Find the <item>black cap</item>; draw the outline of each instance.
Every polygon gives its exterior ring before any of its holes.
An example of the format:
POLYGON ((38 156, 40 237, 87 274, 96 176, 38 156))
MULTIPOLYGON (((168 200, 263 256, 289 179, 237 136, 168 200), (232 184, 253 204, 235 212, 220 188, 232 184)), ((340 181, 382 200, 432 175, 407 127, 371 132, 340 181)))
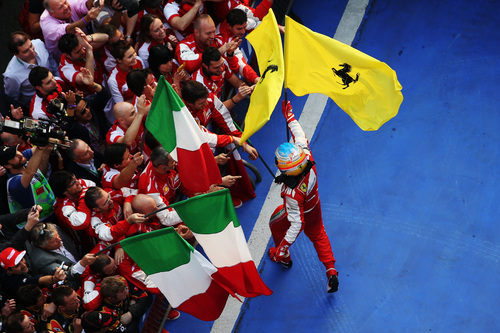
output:
POLYGON ((117 314, 112 312, 96 311, 91 311, 83 314, 81 318, 81 322, 83 329, 87 332, 95 332, 100 330, 104 328, 113 326, 119 319, 117 314))
POLYGON ((16 156, 17 149, 17 146, 7 146, 3 145, 1 146, 0 147, 0 165, 5 165, 9 163, 7 162, 16 156))

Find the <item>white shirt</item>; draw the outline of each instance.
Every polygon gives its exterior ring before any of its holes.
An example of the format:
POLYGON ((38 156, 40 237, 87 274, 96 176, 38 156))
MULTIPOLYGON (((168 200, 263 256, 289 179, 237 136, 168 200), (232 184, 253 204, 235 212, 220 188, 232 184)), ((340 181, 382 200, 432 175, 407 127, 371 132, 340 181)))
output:
POLYGON ((22 105, 29 105, 32 98, 35 93, 35 90, 30 83, 28 79, 29 74, 32 68, 39 66, 46 67, 52 72, 54 76, 58 76, 57 65, 46 49, 45 45, 39 38, 31 41, 34 47, 36 55, 36 64, 31 64, 27 63, 15 56, 10 61, 4 73, 4 86, 6 95, 10 97, 22 105))
POLYGON ((66 262, 67 266, 71 266, 72 263, 75 263, 72 267, 72 270, 71 268, 73 274, 82 274, 86 268, 81 265, 80 261, 77 261, 74 257, 63 245, 57 249, 51 251, 62 255, 69 259, 71 263, 67 263, 66 262))
MULTIPOLYGON (((93 158, 87 164, 76 162, 75 163, 83 168, 87 169, 88 170, 95 175, 97 175, 98 171, 95 167, 93 158)), ((93 186, 95 186, 94 184, 93 186)))

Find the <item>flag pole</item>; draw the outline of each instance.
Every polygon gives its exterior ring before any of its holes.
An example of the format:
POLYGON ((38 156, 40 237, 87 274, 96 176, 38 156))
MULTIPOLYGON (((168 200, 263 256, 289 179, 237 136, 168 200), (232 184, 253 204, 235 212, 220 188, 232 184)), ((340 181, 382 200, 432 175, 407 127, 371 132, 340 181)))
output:
MULTIPOLYGON (((260 153, 258 156, 261 161, 269 172, 272 177, 275 178, 274 174, 268 165, 265 161, 261 156, 260 153)), ((236 128, 241 132, 242 132, 241 128, 239 127, 237 123, 233 120, 233 122, 236 128)), ((247 139, 246 142, 251 145, 251 146, 255 148, 255 147, 250 140, 251 139, 247 139)), ((237 147, 230 152, 232 153, 236 148, 237 150, 238 145, 235 146, 237 147)))
POLYGON ((95 252, 95 257, 99 256, 99 255, 108 250, 114 247, 115 246, 120 244, 120 242, 116 242, 114 243, 113 243, 109 245, 103 249, 99 251, 96 254, 95 252))
MULTIPOLYGON (((285 66, 284 71, 283 89, 284 89, 284 102, 285 108, 288 103, 288 96, 286 84, 286 66, 285 66)), ((290 140, 290 134, 287 121, 285 120, 286 132, 287 142, 291 141, 290 140)), ((283 46, 283 53, 284 59, 285 57, 286 48, 285 50, 286 41, 283 46)), ((286 38, 286 20, 285 22, 285 40, 286 38)), ((285 60, 283 64, 286 65, 285 64, 285 60)))
MULTIPOLYGON (((121 242, 116 242, 112 244, 99 251, 95 254, 96 257, 106 251, 119 244, 121 242)), ((144 218, 147 218, 157 213, 167 209, 171 207, 170 206, 167 206, 163 207, 145 215, 144 214, 144 218)))
POLYGON ((153 215, 154 215, 159 212, 160 212, 169 208, 171 208, 170 206, 167 206, 163 207, 147 214, 143 216, 145 217, 143 218, 148 218, 153 215))
MULTIPOLYGON (((290 135, 288 127, 288 124, 285 119, 286 132, 287 142, 291 141, 290 140, 290 135)), ((285 107, 287 106, 288 102, 287 90, 288 89, 284 88, 285 92, 284 93, 284 99, 285 97, 284 103, 285 107)))
POLYGON ((145 143, 146 137, 148 133, 148 131, 147 127, 144 126, 144 129, 143 136, 141 144, 140 149, 141 154, 143 154, 144 145, 145 143))

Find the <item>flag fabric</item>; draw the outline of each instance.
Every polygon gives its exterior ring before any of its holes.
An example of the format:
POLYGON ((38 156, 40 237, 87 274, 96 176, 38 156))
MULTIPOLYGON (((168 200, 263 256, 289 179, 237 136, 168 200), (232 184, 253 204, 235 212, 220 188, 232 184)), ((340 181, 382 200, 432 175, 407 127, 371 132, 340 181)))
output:
POLYGON ((281 37, 278 28, 278 24, 271 8, 268 13, 264 18, 259 26, 245 37, 253 47, 256 54, 261 77, 254 90, 251 95, 249 107, 245 119, 245 125, 241 140, 242 143, 261 128, 269 119, 281 95, 284 79, 284 68, 283 51, 281 37))
POLYGON ((160 77, 149 113, 145 123, 146 127, 160 143, 171 155, 178 163, 178 169, 180 180, 186 190, 190 193, 206 192, 209 188, 211 184, 221 184, 222 181, 220 173, 212 152, 209 146, 205 140, 200 128, 183 102, 168 82, 162 77, 160 77))
POLYGON ((242 202, 246 202, 256 197, 255 191, 242 159, 240 154, 237 150, 233 150, 234 144, 228 145, 232 152, 229 156, 229 160, 226 164, 226 173, 229 175, 237 175, 241 176, 229 189, 232 198, 236 198, 241 200, 242 202))
POLYGON ((183 239, 173 228, 171 227, 123 239, 120 243, 123 249, 148 276, 155 284, 173 307, 203 320, 208 321, 216 320, 222 312, 229 296, 228 290, 219 280, 217 270, 210 262, 183 239))
POLYGON ((386 122, 396 115, 403 100, 402 89, 395 72, 388 65, 345 44, 329 37, 312 31, 306 27, 296 22, 287 16, 285 23, 285 87, 291 89, 295 95, 300 96, 311 93, 322 93, 332 98, 339 107, 347 113, 363 131, 376 130, 386 122))
POLYGON ((240 295, 246 297, 252 297, 262 295, 269 295, 273 292, 264 284, 251 257, 242 228, 237 218, 228 189, 210 193, 197 196, 172 205, 184 223, 188 226, 203 249, 209 259, 218 270, 219 277, 224 279, 224 284, 240 295))

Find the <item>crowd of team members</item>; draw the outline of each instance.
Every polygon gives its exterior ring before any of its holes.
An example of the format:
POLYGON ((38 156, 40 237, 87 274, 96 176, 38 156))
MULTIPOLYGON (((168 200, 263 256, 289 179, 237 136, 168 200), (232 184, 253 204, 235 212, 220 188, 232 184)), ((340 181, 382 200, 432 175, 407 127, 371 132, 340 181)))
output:
MULTIPOLYGON (((256 27, 272 5, 272 0, 264 0, 254 10, 246 0, 143 0, 144 9, 131 17, 119 1, 67 0, 30 0, 27 32, 18 31, 11 34, 8 46, 14 55, 4 73, 4 92, 11 105, 3 114, 5 120, 21 121, 25 118, 54 121, 64 128, 68 141, 36 145, 19 135, 4 131, 0 148, 1 199, 0 234, 1 316, 2 332, 138 332, 141 319, 156 297, 161 297, 158 289, 119 246, 108 246, 127 237, 172 225, 187 242, 194 242, 193 235, 174 210, 168 208, 146 218, 146 215, 184 198, 199 194, 189 192, 180 182, 176 163, 167 151, 146 131, 144 126, 158 81, 162 75, 181 97, 205 135, 223 175, 221 184, 213 184, 208 191, 230 188, 235 208, 255 195, 238 153, 232 148, 240 142, 241 133, 234 124, 230 110, 249 95, 260 78, 247 63, 239 47, 245 34, 256 27), (59 100, 64 104, 63 115, 53 109, 59 100)), ((252 160, 258 157, 257 151, 247 143, 242 146, 252 160)), ((180 313, 173 308, 167 315, 170 320, 178 318, 180 313)))

